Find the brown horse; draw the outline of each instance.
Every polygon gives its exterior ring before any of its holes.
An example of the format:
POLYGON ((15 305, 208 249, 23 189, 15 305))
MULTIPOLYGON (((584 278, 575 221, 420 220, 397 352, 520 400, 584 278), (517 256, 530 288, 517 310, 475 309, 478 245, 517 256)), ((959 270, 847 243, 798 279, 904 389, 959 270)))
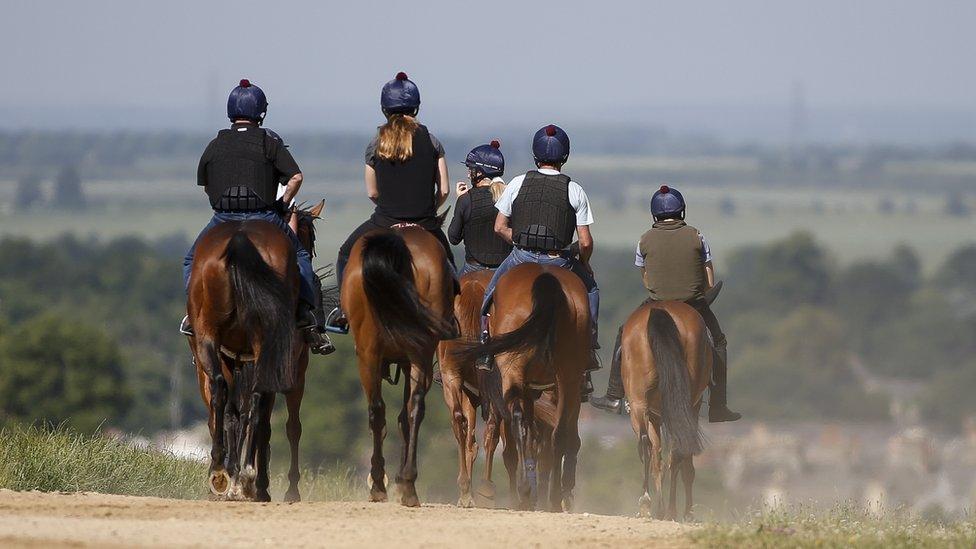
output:
POLYGON ((514 447, 514 490, 517 494, 519 509, 531 509, 535 507, 539 487, 549 484, 549 508, 554 511, 571 509, 580 441, 578 430, 581 386, 590 351, 590 321, 585 286, 575 274, 565 269, 524 263, 512 269, 500 279, 493 300, 490 328, 495 337, 485 346, 467 345, 458 355, 463 360, 472 360, 485 351, 495 356, 497 366, 485 377, 483 389, 504 420, 506 448, 514 447), (544 403, 550 408, 549 421, 537 422, 536 414, 544 403), (543 467, 542 472, 551 472, 551 482, 537 483, 537 462, 543 467), (551 425, 551 432, 543 428, 545 424, 551 425))
POLYGON ((444 248, 436 238, 421 227, 410 225, 372 231, 356 241, 345 271, 341 289, 341 301, 347 312, 350 328, 355 340, 360 377, 368 407, 369 422, 373 437, 370 501, 387 501, 383 447, 386 429, 385 406, 380 385, 394 365, 404 374, 404 390, 399 425, 403 441, 403 452, 397 481, 403 506, 419 506, 416 488, 419 429, 425 414, 425 397, 431 382, 433 357, 439 341, 457 336, 452 304, 455 293, 454 283, 444 248))
MULTIPOLYGON (((285 500, 299 500, 297 453, 301 427, 298 417, 308 359, 308 348, 297 334, 295 324, 298 290, 298 273, 294 249, 280 228, 264 221, 224 222, 208 232, 198 241, 188 296, 188 314, 195 333, 189 341, 196 365, 201 394, 208 411, 212 443, 209 488, 215 498, 269 501, 270 416, 276 392, 286 392, 289 410, 288 435, 292 450, 291 482, 285 500)), ((311 210, 296 212, 308 247, 314 243, 313 221, 321 213, 323 202, 311 210)))
POLYGON ((652 515, 652 501, 649 491, 652 475, 658 501, 656 517, 671 520, 676 519, 677 475, 681 473, 685 491, 684 518, 690 517, 693 502, 692 487, 695 475, 693 456, 701 452, 703 443, 698 418, 703 393, 710 382, 712 363, 712 343, 703 320, 696 310, 683 302, 647 302, 633 312, 624 325, 621 343, 621 372, 626 395, 629 400, 632 426, 638 438, 638 450, 643 466, 643 494, 639 499, 640 515, 652 515), (670 449, 670 466, 671 476, 669 506, 664 510, 662 447, 662 428, 670 449))
MULTIPOLYGON (((473 362, 461 360, 457 353, 464 345, 458 340, 445 340, 439 345, 438 354, 444 397, 452 418, 452 428, 458 444, 459 458, 458 486, 460 493, 458 505, 462 507, 472 507, 475 503, 471 488, 474 463, 478 453, 475 431, 478 407, 481 406, 485 425, 483 440, 486 460, 481 483, 476 492, 489 506, 494 507, 495 487, 491 479, 494 453, 500 439, 498 414, 496 410, 488 404, 481 394, 482 372, 474 367, 473 362)), ((467 274, 460 279, 460 294, 455 297, 454 310, 463 340, 476 340, 480 333, 480 312, 485 291, 493 275, 493 271, 483 270, 467 274)), ((514 447, 507 447, 506 459, 514 459, 514 447)))

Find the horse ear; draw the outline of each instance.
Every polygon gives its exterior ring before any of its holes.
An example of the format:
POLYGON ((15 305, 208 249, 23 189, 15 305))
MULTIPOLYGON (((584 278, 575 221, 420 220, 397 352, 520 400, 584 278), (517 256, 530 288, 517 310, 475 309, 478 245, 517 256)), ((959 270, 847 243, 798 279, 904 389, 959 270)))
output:
POLYGON ((324 209, 325 202, 323 198, 317 205, 309 209, 309 213, 313 216, 317 218, 321 217, 321 214, 324 209))

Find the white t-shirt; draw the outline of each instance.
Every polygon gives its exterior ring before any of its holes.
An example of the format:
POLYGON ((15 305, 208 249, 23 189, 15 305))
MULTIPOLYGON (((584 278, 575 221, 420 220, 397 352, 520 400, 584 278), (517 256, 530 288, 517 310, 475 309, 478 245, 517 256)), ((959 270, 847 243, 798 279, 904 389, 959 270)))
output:
MULTIPOLYGON (((584 226, 593 224, 593 218, 587 195, 579 184, 571 180, 568 186, 568 199, 576 214, 576 226, 584 226)), ((499 212, 510 218, 512 214, 512 205, 525 178, 525 174, 514 177, 495 205, 499 212)), ((537 170, 544 175, 558 175, 560 171, 545 168, 537 170)))

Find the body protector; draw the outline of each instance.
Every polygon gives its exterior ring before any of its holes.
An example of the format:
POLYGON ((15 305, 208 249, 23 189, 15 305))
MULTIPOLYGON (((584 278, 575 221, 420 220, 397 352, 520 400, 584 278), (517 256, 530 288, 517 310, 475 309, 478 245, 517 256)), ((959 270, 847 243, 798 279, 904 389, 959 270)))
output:
POLYGON ((470 218, 464 232, 464 240, 467 253, 482 265, 490 267, 497 267, 511 252, 512 246, 494 232, 494 226, 498 211, 495 207, 490 187, 475 187, 468 192, 471 202, 470 218))
POLYGON ((514 243, 521 248, 538 251, 551 252, 564 249, 571 245, 576 227, 576 213, 569 200, 569 190, 570 177, 564 174, 548 175, 535 171, 530 171, 526 175, 512 206, 511 223, 514 243))
POLYGON ((643 281, 650 294, 651 299, 659 301, 669 300, 684 301, 696 300, 703 296, 707 285, 705 271, 703 247, 698 230, 681 220, 667 220, 654 223, 653 227, 641 237, 639 244, 640 253, 645 257, 643 281))
POLYGON ((389 218, 406 221, 410 221, 436 216, 437 200, 435 194, 435 183, 438 172, 438 158, 426 126, 418 125, 413 136, 413 156, 404 162, 383 159, 377 156, 374 167, 379 195, 376 201, 376 213, 389 218))
POLYGON ((221 130, 213 142, 214 147, 213 158, 207 165, 207 181, 206 190, 213 208, 220 211, 252 211, 270 208, 277 198, 278 178, 274 164, 274 156, 276 149, 273 137, 264 130, 255 126, 242 131, 233 128, 221 130))

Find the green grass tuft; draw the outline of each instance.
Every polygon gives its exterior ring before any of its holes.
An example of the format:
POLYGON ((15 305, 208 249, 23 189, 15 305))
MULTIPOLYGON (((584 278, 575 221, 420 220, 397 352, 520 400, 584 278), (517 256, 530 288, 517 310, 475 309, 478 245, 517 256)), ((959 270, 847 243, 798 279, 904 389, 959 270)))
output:
POLYGON ((926 520, 905 511, 889 511, 877 516, 855 506, 838 506, 828 511, 818 512, 799 507, 773 511, 769 510, 754 513, 737 522, 706 525, 691 534, 692 541, 703 547, 826 548, 866 547, 873 548, 972 548, 976 539, 976 523, 970 518, 958 521, 947 522, 926 520))
POLYGON ((90 491, 103 493, 193 499, 203 498, 206 494, 207 467, 203 463, 179 458, 157 449, 140 447, 96 433, 83 435, 64 426, 51 427, 7 425, 0 429, 0 488, 54 492, 71 492, 90 491))

